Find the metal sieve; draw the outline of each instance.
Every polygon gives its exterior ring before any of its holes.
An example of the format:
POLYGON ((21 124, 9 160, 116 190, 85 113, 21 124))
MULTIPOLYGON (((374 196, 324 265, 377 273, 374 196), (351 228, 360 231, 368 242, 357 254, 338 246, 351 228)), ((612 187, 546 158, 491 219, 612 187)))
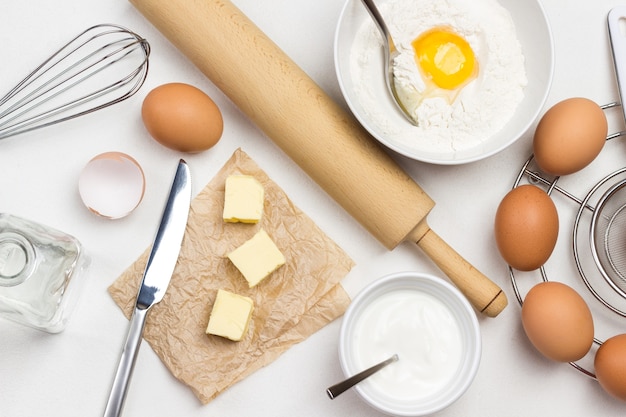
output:
POLYGON ((593 257, 601 274, 608 284, 622 296, 626 298, 626 179, 615 184, 602 195, 593 213, 590 229, 591 248, 593 257))

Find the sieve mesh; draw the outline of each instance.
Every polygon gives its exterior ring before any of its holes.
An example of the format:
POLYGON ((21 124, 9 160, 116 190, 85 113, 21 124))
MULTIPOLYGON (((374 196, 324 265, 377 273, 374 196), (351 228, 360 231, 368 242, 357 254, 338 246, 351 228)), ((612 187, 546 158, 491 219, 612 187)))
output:
POLYGON ((622 295, 626 298, 626 179, 612 186, 601 198, 594 212, 590 233, 592 241, 592 249, 594 258, 600 271, 609 284, 622 295))

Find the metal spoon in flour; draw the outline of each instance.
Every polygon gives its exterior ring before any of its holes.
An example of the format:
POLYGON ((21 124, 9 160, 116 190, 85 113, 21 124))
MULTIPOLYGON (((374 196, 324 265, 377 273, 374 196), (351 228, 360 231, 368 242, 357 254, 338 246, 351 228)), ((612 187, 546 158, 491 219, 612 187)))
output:
POLYGON ((396 88, 394 75, 393 72, 393 61, 399 53, 396 48, 394 42, 386 25, 378 9, 373 0, 361 0, 371 16, 383 37, 386 42, 383 42, 384 58, 384 68, 386 85, 397 107, 411 124, 416 125, 416 121, 411 116, 405 105, 401 96, 396 88))
POLYGON ((350 388, 354 386, 390 364, 398 360, 398 355, 394 354, 390 358, 352 376, 347 379, 328 388, 326 391, 330 399, 334 399, 335 398, 350 388))

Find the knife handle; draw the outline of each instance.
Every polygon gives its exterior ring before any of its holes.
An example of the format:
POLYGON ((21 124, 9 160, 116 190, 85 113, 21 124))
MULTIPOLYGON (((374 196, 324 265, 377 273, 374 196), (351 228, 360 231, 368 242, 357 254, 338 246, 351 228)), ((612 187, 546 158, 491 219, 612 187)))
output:
POLYGON ((124 345, 119 363, 104 413, 104 417, 120 417, 131 376, 136 360, 138 351, 141 343, 143 328, 144 328, 147 315, 149 309, 143 309, 135 308, 130 321, 130 325, 126 341, 124 345))

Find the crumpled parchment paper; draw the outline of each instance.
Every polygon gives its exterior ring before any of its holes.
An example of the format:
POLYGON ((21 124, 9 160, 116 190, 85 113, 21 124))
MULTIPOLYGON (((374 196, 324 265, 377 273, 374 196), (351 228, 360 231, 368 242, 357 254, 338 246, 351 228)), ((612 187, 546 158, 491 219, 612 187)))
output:
MULTIPOLYGON (((291 346, 302 341, 344 313, 351 300, 339 282, 350 270, 354 264, 347 254, 319 229, 312 220, 292 203, 283 190, 268 177, 247 154, 238 149, 211 181, 192 202, 190 215, 178 263, 163 301, 153 307, 148 316, 143 336, 174 376, 189 386, 204 405, 229 387, 274 360, 291 346), (245 279, 225 255, 253 236, 260 228, 265 229, 285 256, 286 263, 251 290, 245 279), (205 333, 211 309, 219 287, 254 299, 255 308, 247 334, 241 341, 235 342, 205 333), (263 219, 257 224, 227 223, 222 220, 225 178, 234 173, 252 175, 264 185, 265 197, 263 219)), ((109 293, 127 317, 131 317, 150 247, 109 287, 109 293)))

